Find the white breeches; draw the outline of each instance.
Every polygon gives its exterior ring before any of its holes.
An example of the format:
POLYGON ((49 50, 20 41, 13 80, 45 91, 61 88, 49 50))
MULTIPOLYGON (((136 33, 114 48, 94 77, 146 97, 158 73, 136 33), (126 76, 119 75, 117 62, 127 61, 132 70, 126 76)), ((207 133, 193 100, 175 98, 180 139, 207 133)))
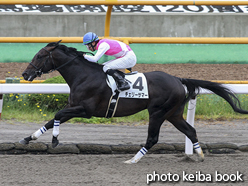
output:
POLYGON ((104 65, 103 70, 105 72, 109 69, 123 69, 130 68, 134 66, 136 64, 137 60, 136 56, 133 51, 130 51, 128 52, 122 57, 111 60, 104 63, 102 64, 104 65))

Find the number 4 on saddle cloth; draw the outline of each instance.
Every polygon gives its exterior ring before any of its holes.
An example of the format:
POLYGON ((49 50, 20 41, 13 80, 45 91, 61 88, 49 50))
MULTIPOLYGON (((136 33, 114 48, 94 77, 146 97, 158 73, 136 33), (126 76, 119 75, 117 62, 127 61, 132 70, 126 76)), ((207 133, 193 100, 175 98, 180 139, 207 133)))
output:
POLYGON ((125 74, 123 73, 125 75, 125 79, 130 85, 130 89, 123 91, 118 91, 116 83, 112 76, 107 75, 107 79, 106 80, 108 85, 111 89, 112 91, 112 95, 110 98, 108 107, 105 118, 110 118, 114 116, 117 106, 119 98, 139 99, 149 99, 148 89, 147 82, 146 78, 143 73, 133 72, 125 74))

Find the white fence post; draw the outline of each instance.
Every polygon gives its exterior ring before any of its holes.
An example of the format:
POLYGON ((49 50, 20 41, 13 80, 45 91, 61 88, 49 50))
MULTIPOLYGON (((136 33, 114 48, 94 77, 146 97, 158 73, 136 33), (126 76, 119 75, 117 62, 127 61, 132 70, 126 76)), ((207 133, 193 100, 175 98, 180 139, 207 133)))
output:
MULTIPOLYGON (((191 99, 188 104, 187 118, 187 122, 192 126, 194 127, 195 110, 196 108, 196 97, 195 99, 191 99)), ((185 145, 185 154, 192 155, 193 153, 193 145, 190 139, 186 136, 185 145)))
POLYGON ((1 117, 2 110, 3 102, 3 94, 0 94, 0 119, 1 117))

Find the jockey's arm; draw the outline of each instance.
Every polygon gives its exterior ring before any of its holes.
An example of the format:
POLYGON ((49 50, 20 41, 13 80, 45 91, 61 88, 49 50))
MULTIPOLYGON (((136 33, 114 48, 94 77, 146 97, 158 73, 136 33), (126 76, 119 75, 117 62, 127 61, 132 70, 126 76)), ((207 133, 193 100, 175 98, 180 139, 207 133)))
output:
POLYGON ((100 44, 96 54, 94 55, 96 56, 84 55, 85 59, 86 59, 91 62, 97 62, 110 48, 109 44, 105 42, 104 42, 100 44))

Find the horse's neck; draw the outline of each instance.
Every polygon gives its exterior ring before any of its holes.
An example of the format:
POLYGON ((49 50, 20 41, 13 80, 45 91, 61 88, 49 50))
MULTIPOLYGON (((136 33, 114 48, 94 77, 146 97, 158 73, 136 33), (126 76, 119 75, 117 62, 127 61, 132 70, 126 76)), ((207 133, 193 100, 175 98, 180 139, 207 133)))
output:
MULTIPOLYGON (((71 87, 76 84, 76 86, 77 86, 79 82, 90 81, 92 80, 93 82, 91 83, 95 82, 94 80, 98 79, 98 78, 103 80, 104 78, 104 72, 96 65, 89 62, 84 62, 79 61, 74 63, 73 62, 69 65, 66 65, 65 67, 58 70, 65 80, 69 86, 70 87, 71 87)), ((97 82, 99 82, 98 80, 97 82)))

